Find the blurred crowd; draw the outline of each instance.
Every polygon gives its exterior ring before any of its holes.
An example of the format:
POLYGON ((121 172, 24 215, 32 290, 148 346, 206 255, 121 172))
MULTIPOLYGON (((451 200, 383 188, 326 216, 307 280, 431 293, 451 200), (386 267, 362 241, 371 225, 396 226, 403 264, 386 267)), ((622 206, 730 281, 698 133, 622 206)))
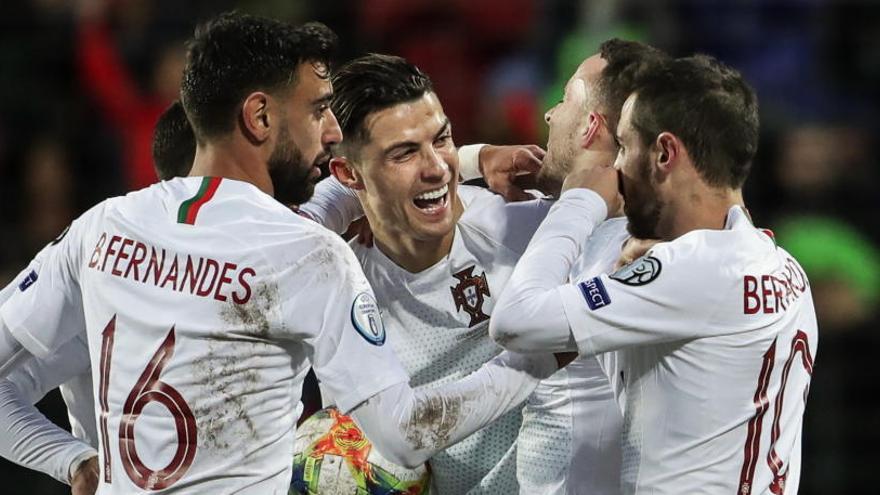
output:
MULTIPOLYGON (((880 100, 880 4, 871 0, 582 0, 215 0, 11 0, 0 6, 0 281, 5 286, 42 245, 57 236, 73 218, 98 201, 155 182, 150 153, 153 125, 164 108, 176 98, 184 59, 184 42, 198 21, 233 8, 292 21, 320 20, 335 30, 342 39, 341 61, 370 51, 403 55, 430 75, 454 127, 456 143, 545 143, 543 112, 560 98, 565 77, 605 39, 616 36, 645 41, 676 55, 707 52, 738 68, 754 86, 762 104, 762 133, 759 155, 744 192, 755 223, 773 230, 779 243, 799 259, 810 277, 820 323, 820 344, 805 422, 801 494, 869 492, 880 456, 873 447, 880 442, 880 400, 872 393, 880 376, 870 356, 880 343, 876 327, 880 320, 880 210, 873 204, 880 171, 877 112, 880 100)), ((0 473, 10 493, 66 493, 66 488, 47 476, 29 473, 3 460, 0 473)), ((55 393, 39 405, 52 419, 65 424, 64 406, 55 393)))

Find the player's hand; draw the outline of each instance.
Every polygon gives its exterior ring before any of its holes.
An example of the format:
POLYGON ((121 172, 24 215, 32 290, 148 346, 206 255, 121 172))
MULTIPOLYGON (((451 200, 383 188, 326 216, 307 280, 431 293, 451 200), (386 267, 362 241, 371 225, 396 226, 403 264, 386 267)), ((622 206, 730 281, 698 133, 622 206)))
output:
POLYGON ((369 248, 373 247, 373 234, 368 220, 366 216, 362 216, 350 224, 348 230, 343 234, 343 238, 347 240, 354 238, 356 238, 358 243, 369 248))
POLYGON ((652 247, 660 241, 655 239, 643 239, 629 238, 624 244, 621 254, 617 261, 615 262, 613 270, 615 271, 631 263, 648 252, 652 247))
POLYGON ((81 463, 77 468, 71 480, 71 491, 72 495, 94 495, 97 489, 99 480, 99 475, 98 456, 94 456, 81 463))
POLYGON ((557 363, 559 369, 563 368, 569 364, 575 359, 577 358, 578 354, 577 352, 558 352, 554 353, 557 363))
POLYGON ((609 152, 591 154, 572 168, 563 183, 562 192, 575 188, 584 188, 592 190, 600 195, 606 203, 609 215, 620 210, 623 200, 619 192, 618 179, 618 172, 613 166, 615 155, 609 152))
POLYGON ((507 146, 498 146, 486 145, 480 150, 479 159, 479 166, 484 179, 490 190, 501 195, 508 201, 520 201, 532 199, 525 189, 534 187, 536 174, 540 170, 545 153, 543 149, 535 145, 507 146))

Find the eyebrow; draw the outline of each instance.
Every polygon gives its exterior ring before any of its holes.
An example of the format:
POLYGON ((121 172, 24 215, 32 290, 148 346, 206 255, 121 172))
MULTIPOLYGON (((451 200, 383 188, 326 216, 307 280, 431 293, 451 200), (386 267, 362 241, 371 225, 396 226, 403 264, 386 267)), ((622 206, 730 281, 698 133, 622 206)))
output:
MULTIPOLYGON (((412 141, 403 141, 392 144, 383 151, 383 155, 387 156, 400 149, 409 148, 418 148, 419 143, 412 141)), ((438 132, 433 137, 432 141, 436 141, 438 139, 450 128, 451 124, 447 117, 438 132)))
POLYGON ((320 106, 324 104, 329 104, 333 97, 333 92, 328 92, 328 93, 316 99, 311 102, 312 106, 316 107, 320 106))

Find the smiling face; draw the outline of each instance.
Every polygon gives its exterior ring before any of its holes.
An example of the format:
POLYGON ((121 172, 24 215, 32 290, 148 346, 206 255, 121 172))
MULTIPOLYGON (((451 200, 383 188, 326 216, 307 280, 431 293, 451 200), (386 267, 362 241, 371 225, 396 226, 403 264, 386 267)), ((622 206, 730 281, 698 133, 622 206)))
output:
POLYGON ((363 123, 368 137, 358 152, 356 169, 361 173, 364 188, 359 194, 365 211, 377 240, 385 238, 408 238, 414 241, 441 241, 452 234, 456 219, 458 168, 457 152, 452 139, 450 124, 436 95, 431 91, 415 100, 395 105, 368 115, 363 123))
POLYGON ((661 196, 661 191, 657 184, 652 171, 654 155, 649 143, 643 143, 640 135, 632 123, 633 109, 636 103, 637 95, 633 94, 628 97, 623 106, 616 136, 619 146, 615 166, 619 172, 621 193, 624 198, 624 212, 628 220, 628 231, 635 237, 641 239, 659 239, 658 227, 665 210, 666 203, 661 196))

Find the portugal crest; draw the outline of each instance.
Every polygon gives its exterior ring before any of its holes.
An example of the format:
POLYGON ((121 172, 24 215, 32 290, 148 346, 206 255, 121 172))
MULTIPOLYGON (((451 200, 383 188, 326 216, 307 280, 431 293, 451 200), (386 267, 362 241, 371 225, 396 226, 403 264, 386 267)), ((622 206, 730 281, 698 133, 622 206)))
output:
POLYGON ((488 320, 489 316, 482 311, 482 307, 484 302, 484 296, 491 296, 485 272, 478 276, 474 276, 473 273, 475 266, 471 266, 453 275, 459 282, 455 287, 450 287, 457 311, 464 310, 470 317, 469 328, 481 322, 488 320))

